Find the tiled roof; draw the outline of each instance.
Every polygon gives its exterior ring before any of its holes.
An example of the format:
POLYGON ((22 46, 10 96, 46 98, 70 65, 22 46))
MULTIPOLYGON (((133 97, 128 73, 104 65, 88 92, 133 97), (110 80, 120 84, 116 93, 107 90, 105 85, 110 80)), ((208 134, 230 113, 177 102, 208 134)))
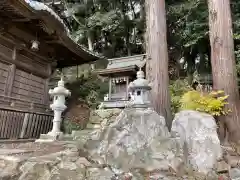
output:
POLYGON ((141 54, 141 55, 130 56, 118 58, 110 59, 108 59, 109 62, 106 69, 119 69, 128 67, 133 66, 143 67, 145 64, 145 54, 141 54))
POLYGON ((69 38, 82 50, 91 55, 96 57, 96 59, 103 59, 106 58, 97 53, 89 50, 85 47, 77 43, 75 39, 71 36, 70 31, 68 27, 60 16, 51 8, 46 4, 41 2, 39 2, 35 0, 23 0, 25 3, 36 11, 45 11, 49 13, 52 16, 60 23, 61 23, 64 28, 65 31, 68 37, 69 38))

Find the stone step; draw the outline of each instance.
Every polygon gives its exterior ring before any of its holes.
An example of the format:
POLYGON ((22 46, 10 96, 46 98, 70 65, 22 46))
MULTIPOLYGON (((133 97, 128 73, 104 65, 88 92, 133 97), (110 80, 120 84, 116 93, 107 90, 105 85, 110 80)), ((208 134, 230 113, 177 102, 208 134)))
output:
POLYGON ((93 130, 91 129, 84 129, 86 130, 76 131, 72 131, 72 134, 70 135, 74 136, 87 135, 93 132, 93 130))
POLYGON ((41 134, 39 139, 38 139, 34 142, 53 142, 57 140, 62 140, 63 136, 64 136, 63 133, 59 133, 59 134, 52 136, 54 135, 48 134, 41 134))
POLYGON ((65 134, 58 138, 54 137, 50 136, 52 135, 45 134, 41 134, 40 138, 35 142, 52 142, 56 140, 63 141, 67 141, 80 140, 84 140, 88 139, 91 134, 98 129, 83 129, 85 130, 76 131, 72 131, 72 134, 65 134))
POLYGON ((67 134, 63 136, 61 140, 62 141, 73 141, 73 136, 71 134, 67 134))
POLYGON ((0 155, 8 155, 21 154, 34 152, 32 150, 28 150, 18 149, 6 149, 2 148, 4 149, 0 149, 0 155))
POLYGON ((33 142, 37 139, 2 139, 4 140, 0 140, 0 145, 6 144, 19 143, 24 143, 33 142))
POLYGON ((101 127, 101 125, 100 124, 96 124, 88 123, 86 128, 89 129, 100 129, 101 127))
POLYGON ((85 141, 89 139, 90 136, 93 131, 91 130, 82 130, 80 131, 73 131, 72 134, 73 140, 77 140, 85 142, 85 141))

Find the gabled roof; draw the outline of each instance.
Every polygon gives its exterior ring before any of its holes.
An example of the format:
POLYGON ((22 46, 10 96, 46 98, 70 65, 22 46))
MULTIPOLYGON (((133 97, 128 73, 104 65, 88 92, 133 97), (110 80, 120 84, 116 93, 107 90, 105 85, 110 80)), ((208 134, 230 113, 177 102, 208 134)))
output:
POLYGON ((136 70, 140 67, 144 67, 146 62, 145 59, 145 54, 140 54, 142 55, 137 55, 124 57, 118 58, 108 59, 108 64, 106 69, 96 70, 97 73, 102 76, 106 76, 111 75, 118 76, 122 73, 126 73, 135 74, 136 70))
MULTIPOLYGON (((103 57, 91 51, 75 42, 72 38, 69 30, 64 21, 60 18, 58 14, 53 11, 50 7, 43 3, 37 1, 29 0, 9 0, 5 1, 0 1, 0 16, 4 17, 6 21, 12 22, 17 27, 21 27, 21 30, 35 37, 38 32, 40 44, 46 44, 55 51, 56 57, 58 61, 58 67, 62 68, 63 67, 72 66, 86 63, 90 62, 95 61, 103 57)), ((25 40, 27 43, 30 39, 25 40)))
POLYGON ((109 62, 106 69, 114 69, 125 68, 131 66, 138 66, 140 67, 145 65, 145 55, 143 54, 140 55, 130 56, 118 58, 108 59, 109 62))
MULTIPOLYGON (((88 56, 89 60, 90 61, 94 61, 101 58, 105 58, 94 52, 89 50, 85 47, 75 42, 75 40, 71 37, 70 32, 67 25, 66 25, 61 17, 52 9, 44 3, 32 0, 24 0, 28 5, 36 11, 44 11, 50 14, 49 15, 49 16, 53 16, 59 23, 61 23, 64 28, 65 33, 62 33, 62 39, 61 37, 62 42, 67 48, 80 55, 83 53, 86 55, 84 56, 88 56), (81 50, 81 54, 80 52, 81 50)), ((21 1, 23 0, 18 0, 21 1)))

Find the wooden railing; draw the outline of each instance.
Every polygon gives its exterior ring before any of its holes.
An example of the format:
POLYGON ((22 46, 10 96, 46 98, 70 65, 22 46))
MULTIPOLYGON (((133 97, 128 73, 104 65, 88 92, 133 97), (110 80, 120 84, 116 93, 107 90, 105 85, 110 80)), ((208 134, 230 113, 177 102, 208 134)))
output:
POLYGON ((19 110, 12 109, 6 108, 0 108, 0 139, 34 139, 39 138, 40 134, 44 134, 50 131, 52 127, 52 123, 53 115, 44 113, 27 112, 19 110))

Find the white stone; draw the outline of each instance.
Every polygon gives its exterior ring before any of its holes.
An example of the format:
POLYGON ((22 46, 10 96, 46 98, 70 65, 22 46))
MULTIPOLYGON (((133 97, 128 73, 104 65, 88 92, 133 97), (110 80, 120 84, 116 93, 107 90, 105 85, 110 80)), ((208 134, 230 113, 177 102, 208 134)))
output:
POLYGON ((145 79, 144 72, 141 70, 140 69, 137 73, 137 79, 130 83, 128 87, 130 93, 131 99, 130 106, 137 107, 147 107, 150 105, 149 94, 150 89, 151 91, 151 87, 149 84, 148 80, 145 79))
MULTIPOLYGON (((67 108, 65 104, 65 97, 71 95, 70 91, 64 87, 64 82, 62 77, 61 79, 58 83, 58 86, 53 89, 50 89, 49 92, 50 96, 54 97, 53 98, 53 102, 50 106, 50 108, 54 111, 53 126, 52 130, 46 135, 50 136, 49 140, 50 139, 53 140, 53 141, 58 139, 63 136, 63 134, 60 129, 62 118, 61 118, 63 111, 67 108)), ((45 139, 44 141, 46 141, 45 139)))
POLYGON ((232 180, 240 180, 240 169, 236 168, 232 168, 234 169, 230 169, 229 174, 229 175, 231 179, 232 180))
POLYGON ((86 143, 86 147, 90 155, 94 161, 110 165, 110 166, 127 172, 131 169, 139 168, 148 171, 156 170, 160 168, 166 170, 172 165, 176 166, 174 161, 177 149, 176 144, 173 139, 170 138, 170 134, 166 126, 164 117, 160 116, 153 110, 146 108, 127 108, 122 111, 115 121, 100 132, 98 137, 91 137, 89 141, 86 143))
POLYGON ((110 172, 112 171, 106 168, 106 169, 93 168, 89 168, 86 173, 86 176, 88 180, 112 180, 114 176, 113 172, 110 172))
POLYGON ((217 132, 217 126, 214 118, 210 115, 196 111, 192 111, 182 111, 177 113, 173 121, 172 126, 171 132, 173 136, 179 138, 179 143, 184 152, 185 159, 187 164, 192 168, 197 171, 203 173, 207 173, 213 169, 215 164, 216 164, 218 159, 222 157, 222 151, 219 140, 217 132))

